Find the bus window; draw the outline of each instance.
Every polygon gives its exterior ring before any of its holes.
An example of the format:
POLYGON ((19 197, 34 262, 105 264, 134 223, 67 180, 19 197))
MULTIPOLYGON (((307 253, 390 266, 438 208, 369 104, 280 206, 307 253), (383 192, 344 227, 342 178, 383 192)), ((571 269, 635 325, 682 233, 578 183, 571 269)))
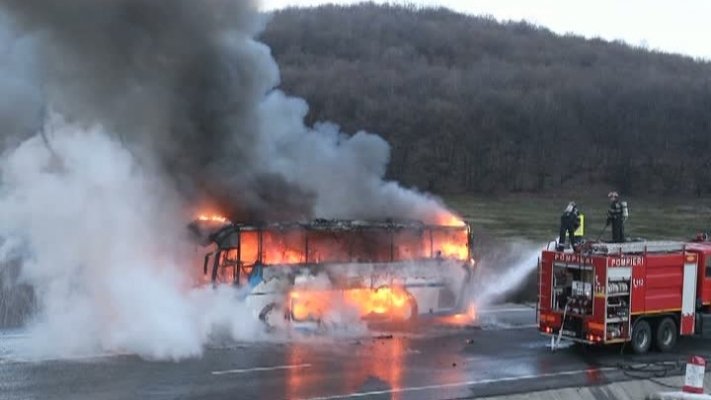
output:
POLYGON ((258 261, 259 257, 259 233, 256 231, 241 231, 240 234, 240 243, 241 261, 243 265, 253 265, 258 261))

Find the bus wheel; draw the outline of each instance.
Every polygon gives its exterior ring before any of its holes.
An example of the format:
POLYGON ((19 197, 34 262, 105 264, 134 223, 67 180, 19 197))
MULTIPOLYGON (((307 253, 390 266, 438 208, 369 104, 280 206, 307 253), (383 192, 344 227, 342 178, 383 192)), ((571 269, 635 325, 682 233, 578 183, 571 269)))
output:
POLYGON ((280 306, 276 303, 272 302, 267 305, 263 308, 259 314, 259 318, 265 325, 268 331, 271 331, 280 326, 284 324, 282 315, 280 315, 280 306))
POLYGON ((642 354, 646 353, 649 349, 651 345, 652 339, 652 334, 650 324, 645 320, 638 320, 634 325, 631 340, 631 345, 634 352, 638 354, 642 354))
POLYGON ((667 317, 662 320, 659 324, 656 331, 655 343, 658 350, 662 352, 667 352, 671 350, 675 347, 677 339, 677 329, 676 324, 672 318, 667 317))

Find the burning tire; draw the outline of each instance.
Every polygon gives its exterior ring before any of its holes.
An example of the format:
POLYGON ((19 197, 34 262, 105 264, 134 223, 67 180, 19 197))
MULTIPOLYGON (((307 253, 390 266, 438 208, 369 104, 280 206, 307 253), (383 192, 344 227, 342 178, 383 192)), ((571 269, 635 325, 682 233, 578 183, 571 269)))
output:
POLYGON ((649 349, 651 345, 652 341, 652 332, 650 324, 645 320, 638 320, 634 325, 631 340, 631 345, 634 352, 638 354, 642 354, 646 353, 649 349))
POLYGON ((657 327, 655 338, 655 344, 657 349, 662 352, 667 352, 671 350, 675 347, 678 337, 677 332, 677 328, 676 324, 672 318, 667 317, 662 320, 657 327))

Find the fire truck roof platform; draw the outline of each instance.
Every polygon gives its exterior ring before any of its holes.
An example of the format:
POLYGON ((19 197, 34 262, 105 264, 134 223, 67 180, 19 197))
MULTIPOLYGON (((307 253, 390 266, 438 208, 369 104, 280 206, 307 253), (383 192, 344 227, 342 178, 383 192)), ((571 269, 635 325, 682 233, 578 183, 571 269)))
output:
POLYGON ((678 252, 685 249, 686 243, 679 241, 635 241, 637 242, 615 243, 593 243, 590 248, 590 253, 595 254, 603 254, 607 255, 622 254, 661 253, 678 252))

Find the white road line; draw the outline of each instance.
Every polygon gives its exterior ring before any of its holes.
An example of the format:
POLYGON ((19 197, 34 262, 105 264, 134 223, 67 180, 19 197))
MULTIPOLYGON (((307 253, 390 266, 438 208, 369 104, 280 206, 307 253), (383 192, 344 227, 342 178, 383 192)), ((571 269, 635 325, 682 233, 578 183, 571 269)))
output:
MULTIPOLYGON (((537 328, 540 326, 537 324, 526 324, 522 325, 515 325, 500 327, 493 326, 491 330, 511 330, 526 329, 537 328)), ((484 327, 487 328, 489 327, 484 327)))
POLYGON ((218 371, 213 371, 210 373, 214 375, 235 374, 241 374, 254 372, 258 372, 280 370, 291 369, 306 368, 311 367, 311 364, 296 364, 294 365, 286 365, 270 367, 261 367, 242 369, 237 369, 218 371))
POLYGON ((447 384, 400 388, 380 391, 360 392, 351 394, 320 397, 309 398, 306 400, 331 400, 357 398, 370 396, 410 392, 427 391, 449 388, 487 384, 494 383, 508 382, 522 380, 576 375, 586 373, 590 371, 600 372, 604 372, 616 370, 616 368, 602 368, 598 369, 590 369, 541 374, 535 375, 528 375, 473 381, 460 382, 447 384))
POLYGON ((72 356, 52 358, 17 358, 10 355, 7 356, 2 359, 6 364, 22 364, 31 363, 54 362, 61 362, 65 361, 68 362, 73 361, 86 360, 110 358, 120 356, 128 356, 135 355, 132 353, 104 353, 102 354, 72 356))
POLYGON ((479 314, 504 313, 523 312, 531 312, 531 311, 535 312, 536 310, 535 308, 531 307, 526 307, 524 308, 513 308, 491 309, 487 309, 481 310, 480 309, 479 314))

